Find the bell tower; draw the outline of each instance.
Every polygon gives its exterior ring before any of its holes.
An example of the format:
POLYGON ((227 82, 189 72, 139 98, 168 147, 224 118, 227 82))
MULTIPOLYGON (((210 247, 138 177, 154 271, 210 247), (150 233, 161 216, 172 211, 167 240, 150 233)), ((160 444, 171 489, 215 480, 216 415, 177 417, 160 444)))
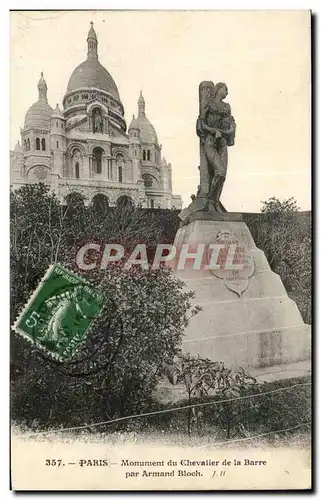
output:
POLYGON ((145 102, 141 89, 140 94, 138 101, 138 117, 145 116, 145 102))
POLYGON ((88 49, 87 53, 87 57, 89 58, 93 58, 98 59, 98 42, 96 33, 93 27, 93 23, 91 20, 91 26, 88 33, 87 40, 88 49))

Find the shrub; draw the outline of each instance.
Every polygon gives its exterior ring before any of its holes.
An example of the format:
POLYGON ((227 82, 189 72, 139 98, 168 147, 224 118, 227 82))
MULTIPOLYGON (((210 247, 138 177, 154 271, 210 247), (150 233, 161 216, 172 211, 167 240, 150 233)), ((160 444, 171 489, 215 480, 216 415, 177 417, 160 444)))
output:
POLYGON ((154 271, 133 267, 127 271, 123 269, 122 262, 105 270, 79 271, 75 261, 76 253, 80 246, 94 240, 104 242, 116 241, 122 243, 129 251, 140 239, 150 247, 162 239, 162 228, 153 214, 124 207, 117 210, 105 212, 82 206, 78 199, 76 205, 61 206, 55 195, 49 192, 43 184, 25 186, 11 194, 11 272, 12 300, 11 304, 13 320, 23 306, 50 264, 56 262, 82 275, 102 293, 106 300, 103 310, 76 357, 63 363, 53 361, 16 334, 12 333, 12 347, 11 352, 13 369, 12 418, 18 420, 26 420, 28 425, 36 418, 41 425, 95 421, 139 410, 146 406, 157 380, 160 367, 164 360, 170 362, 176 354, 189 317, 198 311, 191 306, 192 293, 183 293, 183 283, 172 276, 170 270, 163 268, 154 271))

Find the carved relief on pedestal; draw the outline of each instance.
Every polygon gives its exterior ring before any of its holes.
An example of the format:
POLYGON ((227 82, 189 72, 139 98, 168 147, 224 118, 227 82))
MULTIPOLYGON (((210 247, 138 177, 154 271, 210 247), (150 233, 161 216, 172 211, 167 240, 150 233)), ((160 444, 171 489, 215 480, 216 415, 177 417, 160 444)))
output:
MULTIPOLYGON (((215 276, 223 280, 224 285, 230 290, 237 293, 240 298, 242 294, 249 286, 249 279, 253 276, 255 269, 255 264, 251 250, 244 243, 239 240, 231 233, 227 231, 219 232, 212 243, 212 245, 216 246, 221 245, 217 259, 217 265, 220 267, 216 269, 210 269, 215 276)), ((215 246, 213 250, 215 253, 215 246)))

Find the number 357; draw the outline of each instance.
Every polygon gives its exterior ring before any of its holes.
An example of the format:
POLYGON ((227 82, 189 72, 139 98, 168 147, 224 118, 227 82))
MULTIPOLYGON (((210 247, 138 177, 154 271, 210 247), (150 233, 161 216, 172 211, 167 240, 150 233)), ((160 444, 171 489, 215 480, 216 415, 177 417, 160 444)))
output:
POLYGON ((61 466, 62 462, 62 459, 46 459, 45 465, 48 466, 59 466, 57 467, 61 466))

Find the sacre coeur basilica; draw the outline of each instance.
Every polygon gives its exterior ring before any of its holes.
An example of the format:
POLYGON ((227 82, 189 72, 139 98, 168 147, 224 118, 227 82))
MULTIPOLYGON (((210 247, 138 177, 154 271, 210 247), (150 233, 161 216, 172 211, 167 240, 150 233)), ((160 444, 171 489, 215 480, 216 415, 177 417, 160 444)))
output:
POLYGON ((38 100, 30 107, 25 116, 24 126, 21 130, 21 140, 10 153, 11 183, 13 190, 30 183, 45 182, 62 203, 69 202, 67 198, 82 195, 85 204, 116 206, 120 204, 131 205, 148 208, 181 209, 182 201, 180 196, 172 194, 172 167, 162 156, 162 149, 154 127, 147 117, 145 101, 141 91, 138 100, 138 116, 134 116, 127 130, 124 114, 124 110, 115 81, 98 59, 98 39, 92 23, 87 36, 87 59, 76 67, 70 76, 63 102, 63 110, 57 104, 55 110, 49 105, 47 97, 47 85, 42 72, 38 85, 38 100))

